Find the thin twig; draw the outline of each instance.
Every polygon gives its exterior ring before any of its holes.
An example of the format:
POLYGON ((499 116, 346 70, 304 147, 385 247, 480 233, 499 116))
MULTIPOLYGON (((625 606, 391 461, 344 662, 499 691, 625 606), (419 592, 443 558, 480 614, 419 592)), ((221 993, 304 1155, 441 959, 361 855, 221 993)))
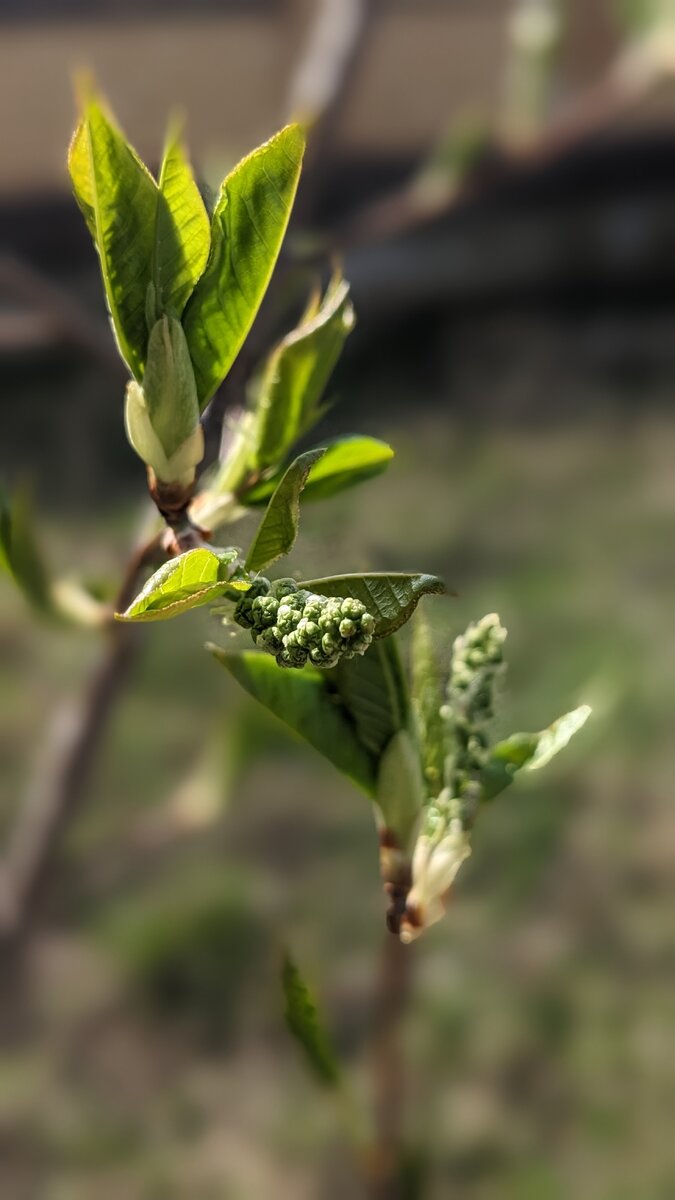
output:
POLYGON ((603 77, 563 109, 542 134, 527 144, 518 146, 495 139, 474 170, 470 170, 455 182, 449 181, 447 190, 440 189, 432 200, 421 199, 416 179, 363 207, 329 231, 340 250, 401 235, 425 221, 448 214, 488 194, 502 184, 516 180, 534 170, 546 167, 612 126, 659 81, 663 73, 662 65, 645 54, 641 60, 633 51, 618 57, 603 77))
POLYGON ((402 1168, 403 1162, 406 1080, 401 1041, 403 1020, 409 999, 414 951, 411 946, 404 946, 398 937, 387 932, 383 942, 376 985, 370 1053, 375 1137, 369 1162, 368 1187, 371 1200, 402 1200, 403 1192, 402 1168))
MULTIPOLYGON (((123 691, 140 645, 133 628, 113 621, 105 632, 106 646, 80 703, 59 710, 53 722, 31 786, 17 816, 0 874, 0 945, 16 944, 26 932, 41 901, 46 880, 61 843, 62 835, 82 800, 96 757, 106 734, 111 714, 123 691)), ((126 608, 144 571, 160 552, 160 539, 155 535, 131 554, 115 603, 116 612, 126 608)))

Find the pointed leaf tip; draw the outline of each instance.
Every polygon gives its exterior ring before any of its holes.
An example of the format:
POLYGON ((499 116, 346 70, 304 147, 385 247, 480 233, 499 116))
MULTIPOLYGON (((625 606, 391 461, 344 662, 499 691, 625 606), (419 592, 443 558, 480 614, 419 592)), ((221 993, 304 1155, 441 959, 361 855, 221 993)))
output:
POLYGON ((526 768, 530 770, 538 769, 548 764, 556 754, 566 747, 572 738, 585 724, 592 712, 591 706, 583 705, 576 709, 566 713, 540 734, 535 752, 531 758, 526 764, 526 768))
POLYGON ((195 370, 201 408, 205 406, 230 369, 248 333, 268 286, 287 227, 300 175, 305 141, 300 125, 289 125, 241 161, 225 179, 216 203, 211 224, 211 250, 207 265, 185 309, 184 325, 195 370))
POLYGON ((324 447, 299 455, 287 469, 271 498, 246 558, 246 568, 251 571, 260 571, 290 552, 295 542, 298 530, 300 497, 311 469, 325 454, 324 447))

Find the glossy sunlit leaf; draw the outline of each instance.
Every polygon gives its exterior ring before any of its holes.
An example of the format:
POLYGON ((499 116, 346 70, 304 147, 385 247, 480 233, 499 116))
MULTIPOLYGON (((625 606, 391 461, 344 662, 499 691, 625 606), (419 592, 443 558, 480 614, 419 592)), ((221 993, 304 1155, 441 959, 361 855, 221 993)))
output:
POLYGON ((185 309, 183 321, 194 366, 200 403, 203 408, 227 374, 251 326, 268 285, 287 226, 299 178, 305 141, 301 126, 294 124, 288 126, 241 162, 224 181, 214 211, 211 228, 211 248, 207 266, 185 309))
POLYGON ((421 750, 424 777, 428 795, 432 797, 437 795, 443 783, 444 747, 444 729, 440 711, 444 701, 444 691, 442 675, 434 649, 430 626, 421 608, 416 614, 413 623, 413 637, 411 653, 412 677, 411 692, 421 750))
POLYGON ((336 1056, 324 1023, 318 1013, 315 999, 294 961, 285 953, 282 968, 282 984, 285 1000, 285 1018, 287 1027, 302 1049, 307 1063, 319 1082, 328 1086, 335 1086, 339 1081, 340 1072, 336 1056))
POLYGON ((202 199, 176 129, 172 128, 168 136, 159 178, 153 264, 153 278, 159 311, 180 317, 186 304, 205 268, 208 259, 210 244, 210 222, 202 199))
POLYGON ((512 783, 515 775, 521 769, 538 769, 545 765, 568 744, 572 737, 583 727, 591 713, 591 707, 584 705, 562 716, 546 729, 538 733, 517 733, 493 746, 488 759, 481 773, 482 799, 491 800, 512 783))
POLYGON ((375 638, 385 637, 395 632, 410 618, 421 598, 428 594, 438 594, 445 591, 445 586, 439 578, 430 575, 409 573, 371 573, 367 574, 351 574, 303 581, 299 586, 324 596, 353 597, 363 602, 376 621, 375 638))
MULTIPOLYGON (((327 445, 323 458, 312 467, 305 486, 303 502, 327 498, 343 490, 376 476, 386 469, 395 452, 384 442, 365 436, 353 436, 339 439, 327 445)), ((282 475, 281 469, 272 476, 256 485, 241 496, 242 502, 248 506, 262 504, 269 498, 282 475)))
POLYGON ((376 793, 376 759, 362 743, 347 705, 341 703, 339 694, 329 685, 328 676, 334 674, 309 667, 299 670, 281 670, 270 655, 252 651, 231 653, 211 644, 212 653, 246 691, 371 797, 376 793))
POLYGON ((256 427, 252 466, 259 470, 282 462, 298 439, 318 421, 323 411, 321 404, 323 394, 348 334, 354 326, 354 316, 347 283, 336 275, 318 309, 310 308, 296 329, 286 336, 270 355, 258 384, 255 409, 256 427))
POLYGON ((312 466, 318 462, 325 452, 322 448, 301 454, 286 471, 271 499, 246 557, 246 568, 251 571, 260 571, 290 551, 297 537, 299 518, 299 500, 312 466))
POLYGON ((169 619, 193 608, 205 605, 233 591, 246 590, 248 585, 241 581, 230 580, 231 566, 237 559, 239 553, 236 549, 214 552, 205 547, 188 551, 162 565, 150 578, 141 592, 123 614, 116 614, 117 619, 125 621, 145 622, 169 619))
POLYGON ((157 199, 157 184, 95 96, 90 95, 84 103, 82 119, 71 142, 68 164, 75 195, 99 254, 105 291, 114 331, 121 354, 135 378, 141 380, 143 373, 147 340, 146 297, 151 279, 157 199))

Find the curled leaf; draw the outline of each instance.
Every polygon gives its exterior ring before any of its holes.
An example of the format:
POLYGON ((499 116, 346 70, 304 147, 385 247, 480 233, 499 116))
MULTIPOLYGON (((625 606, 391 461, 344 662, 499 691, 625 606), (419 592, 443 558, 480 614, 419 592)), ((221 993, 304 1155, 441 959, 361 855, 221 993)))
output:
POLYGON ((444 593, 445 586, 442 580, 432 575, 409 573, 370 573, 366 574, 348 574, 304 581, 298 586, 322 595, 346 597, 351 596, 361 601, 376 619, 375 638, 387 637, 400 628, 412 615, 423 595, 444 593))
POLYGON ((162 565, 150 578, 140 593, 123 614, 115 614, 118 620, 133 622, 145 622, 169 619, 191 609, 205 605, 235 590, 244 590, 248 585, 245 580, 231 580, 231 566, 238 559, 239 551, 234 549, 215 552, 205 547, 188 551, 162 565))

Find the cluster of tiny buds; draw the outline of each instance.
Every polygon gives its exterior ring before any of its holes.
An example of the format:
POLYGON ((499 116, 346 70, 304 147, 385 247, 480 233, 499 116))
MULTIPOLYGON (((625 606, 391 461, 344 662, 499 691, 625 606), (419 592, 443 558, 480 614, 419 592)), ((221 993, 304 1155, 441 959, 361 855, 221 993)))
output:
POLYGON ((376 621, 359 599, 321 596, 299 587, 293 580, 284 579, 272 582, 260 576, 239 600, 234 613, 234 620, 241 626, 250 630, 254 643, 274 657, 280 667, 301 668, 308 664, 325 669, 334 667, 342 659, 364 654, 371 644, 376 621))
POLYGON ((492 719, 495 685, 503 665, 503 646, 507 633, 496 614, 489 614, 478 622, 470 624, 466 631, 455 639, 452 656, 447 702, 441 709, 441 716, 452 731, 456 747, 454 759, 455 780, 454 787, 456 794, 465 793, 475 772, 481 770, 487 751, 488 744, 484 727, 492 719))
POLYGON ((489 614, 478 622, 471 624, 464 633, 456 638, 453 648, 449 686, 450 694, 454 693, 467 709, 466 715, 472 724, 478 724, 490 719, 492 715, 493 685, 503 662, 503 646, 506 636, 506 631, 500 622, 497 614, 489 614))

